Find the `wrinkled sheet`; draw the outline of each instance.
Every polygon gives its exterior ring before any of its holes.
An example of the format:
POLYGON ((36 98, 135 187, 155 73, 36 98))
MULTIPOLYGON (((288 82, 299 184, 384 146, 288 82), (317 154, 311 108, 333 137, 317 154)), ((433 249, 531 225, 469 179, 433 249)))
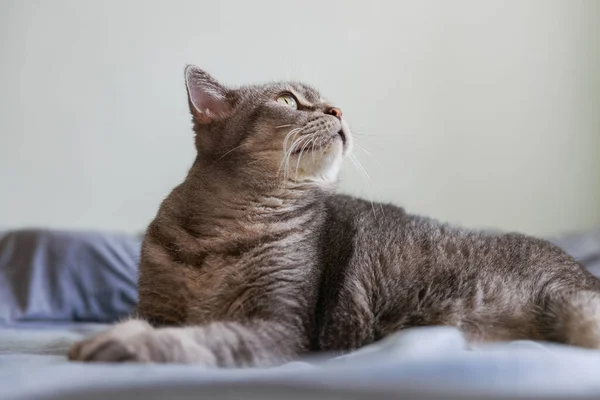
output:
MULTIPOLYGON (((600 398, 600 351, 587 350, 564 346, 525 341, 470 347, 458 331, 447 327, 420 328, 407 330, 346 356, 335 358, 308 359, 271 369, 210 370, 194 365, 124 365, 68 363, 64 355, 72 342, 105 328, 105 325, 59 321, 0 321, 0 399, 111 399, 227 399, 231 398, 258 399, 375 399, 384 398, 425 399, 456 399, 461 398, 484 399, 585 399, 600 398)), ((595 274, 600 276, 600 230, 554 240, 595 274)))
POLYGON ((600 352, 555 345, 524 341, 470 348, 457 330, 445 327, 422 328, 407 330, 380 342, 343 357, 306 360, 268 369, 211 370, 196 366, 175 365, 97 364, 68 363, 64 355, 68 345, 75 340, 102 329, 104 325, 72 324, 23 324, 0 329, 0 399, 170 399, 281 398, 290 399, 371 399, 401 396, 407 399, 468 398, 481 399, 556 398, 600 398, 600 352))

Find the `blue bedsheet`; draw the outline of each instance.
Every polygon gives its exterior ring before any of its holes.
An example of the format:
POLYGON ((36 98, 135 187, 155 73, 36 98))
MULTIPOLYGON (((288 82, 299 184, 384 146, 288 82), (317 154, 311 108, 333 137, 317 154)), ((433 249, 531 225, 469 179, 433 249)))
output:
POLYGON ((153 399, 250 398, 321 399, 358 398, 368 399, 394 397, 421 399, 475 398, 480 399, 554 398, 600 398, 600 352, 532 342, 515 342, 469 349, 459 332, 451 328, 424 328, 409 330, 350 355, 334 359, 308 360, 268 369, 224 370, 209 370, 198 366, 125 364, 121 365, 69 363, 63 355, 70 342, 105 327, 101 325, 73 324, 55 324, 45 325, 26 324, 0 329, 0 399, 153 399))
MULTIPOLYGON (((85 321, 110 319, 122 314, 132 303, 135 270, 131 266, 135 261, 139 238, 114 241, 104 235, 91 234, 84 236, 60 234, 74 243, 57 248, 49 245, 53 238, 31 238, 27 239, 45 245, 32 250, 32 255, 25 258, 15 238, 0 237, 0 399, 184 399, 219 398, 352 399, 404 398, 409 399, 519 399, 523 398, 584 399, 600 398, 600 352, 564 346, 523 341, 470 348, 456 329, 441 327, 410 329, 345 357, 305 360, 270 369, 212 370, 193 365, 111 365, 72 363, 66 361, 65 353, 72 342, 107 327, 101 324, 85 321), (64 295, 57 301, 52 290, 71 290, 69 285, 74 285, 74 305, 64 295), (36 275, 35 279, 18 283, 22 293, 6 286, 19 279, 36 275), (50 260, 61 260, 57 265, 42 265, 50 260), (60 278, 48 273, 46 267, 58 272, 60 278), (2 242, 10 251, 2 253, 2 242), (51 284, 43 285, 44 279, 50 279, 51 284)), ((600 230, 556 240, 595 274, 600 274, 600 230)))

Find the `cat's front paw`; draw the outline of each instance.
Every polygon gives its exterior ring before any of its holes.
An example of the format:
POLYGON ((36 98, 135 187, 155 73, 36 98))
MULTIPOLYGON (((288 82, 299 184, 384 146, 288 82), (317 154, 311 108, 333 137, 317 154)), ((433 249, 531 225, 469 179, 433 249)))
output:
POLYGON ((115 327, 108 331, 75 344, 69 353, 69 359, 73 361, 94 362, 128 362, 151 363, 196 363, 211 367, 217 366, 216 357, 209 349, 197 342, 192 334, 183 328, 172 328, 154 329, 144 321, 132 320, 115 326, 115 327))
POLYGON ((82 361, 89 362, 93 361, 102 362, 124 362, 128 361, 141 362, 150 362, 146 358, 146 354, 137 350, 135 343, 141 341, 153 328, 147 322, 139 320, 130 320, 116 325, 112 328, 106 331, 74 344, 71 348, 68 355, 69 360, 74 361, 82 361))

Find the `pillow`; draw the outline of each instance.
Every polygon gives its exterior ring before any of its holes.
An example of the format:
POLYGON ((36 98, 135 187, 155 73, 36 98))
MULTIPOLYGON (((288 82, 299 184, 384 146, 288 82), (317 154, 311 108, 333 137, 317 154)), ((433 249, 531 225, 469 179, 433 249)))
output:
POLYGON ((581 232, 572 233, 550 240, 575 258, 578 262, 598 278, 600 278, 600 227, 581 232))
POLYGON ((137 271, 141 241, 140 237, 102 233, 43 230, 21 230, 0 233, 0 322, 27 321, 69 321, 112 322, 132 312, 137 300, 137 271))

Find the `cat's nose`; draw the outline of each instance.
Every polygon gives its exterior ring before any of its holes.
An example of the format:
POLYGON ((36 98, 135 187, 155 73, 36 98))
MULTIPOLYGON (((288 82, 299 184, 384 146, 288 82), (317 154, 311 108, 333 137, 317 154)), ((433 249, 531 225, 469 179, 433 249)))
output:
POLYGON ((330 107, 326 110, 326 114, 332 115, 341 120, 342 115, 342 111, 338 108, 334 107, 330 107))

